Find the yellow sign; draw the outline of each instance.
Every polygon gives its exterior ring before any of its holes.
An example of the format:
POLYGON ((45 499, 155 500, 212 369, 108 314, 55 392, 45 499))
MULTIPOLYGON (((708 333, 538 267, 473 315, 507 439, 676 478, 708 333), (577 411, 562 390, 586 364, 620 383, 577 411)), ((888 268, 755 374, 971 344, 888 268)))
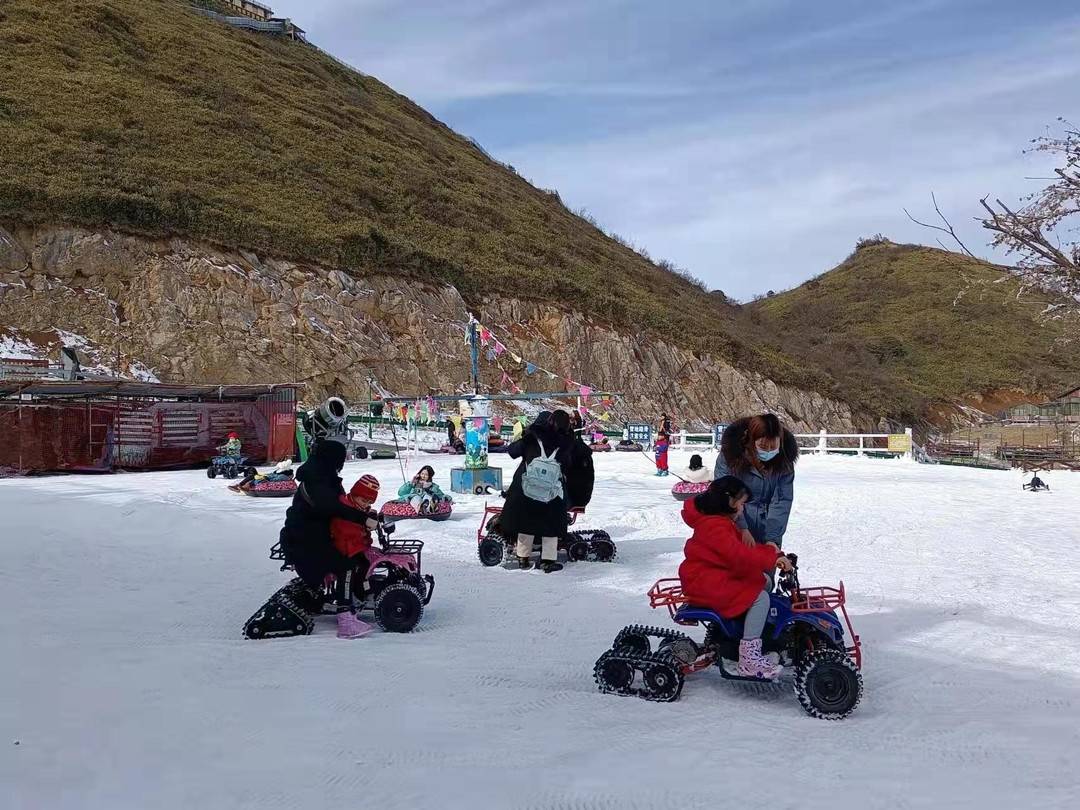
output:
POLYGON ((888 436, 888 448, 889 452, 908 453, 911 451, 911 437, 906 434, 892 434, 888 436))

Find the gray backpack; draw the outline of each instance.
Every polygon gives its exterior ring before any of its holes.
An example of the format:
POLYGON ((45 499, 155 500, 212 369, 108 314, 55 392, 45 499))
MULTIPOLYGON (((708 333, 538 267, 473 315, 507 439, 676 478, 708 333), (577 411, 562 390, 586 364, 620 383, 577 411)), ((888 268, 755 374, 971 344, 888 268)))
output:
POLYGON ((540 449, 540 455, 527 464, 522 479, 522 489, 526 497, 541 503, 548 503, 564 496, 562 468, 560 464, 556 459, 558 448, 548 456, 541 441, 537 439, 540 449))

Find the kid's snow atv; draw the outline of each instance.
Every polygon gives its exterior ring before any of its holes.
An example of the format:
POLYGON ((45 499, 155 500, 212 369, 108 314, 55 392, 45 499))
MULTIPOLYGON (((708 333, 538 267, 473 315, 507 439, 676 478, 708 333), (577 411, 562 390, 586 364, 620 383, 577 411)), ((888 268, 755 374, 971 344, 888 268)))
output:
MULTIPOLYGON (((770 595, 771 607, 763 637, 763 652, 777 655, 781 664, 794 667, 794 691, 804 709, 813 717, 835 720, 847 717, 856 707, 862 695, 861 646, 846 610, 844 586, 803 588, 799 585, 796 554, 788 554, 794 570, 781 574, 775 591, 770 595)), ((724 679, 771 682, 737 675, 738 646, 742 635, 742 618, 725 619, 710 609, 689 605, 678 579, 660 579, 648 592, 651 607, 666 606, 676 624, 706 626, 705 640, 700 643, 678 631, 635 625, 624 628, 594 666, 594 677, 602 693, 633 695, 652 701, 670 702, 679 698, 686 675, 716 665, 724 679)))
POLYGON ((230 479, 237 478, 243 473, 249 473, 254 474, 256 468, 248 466, 248 460, 247 456, 220 455, 212 458, 207 471, 207 477, 214 480, 218 475, 230 479))
MULTIPOLYGON (((560 538, 558 547, 568 561, 587 561, 610 562, 616 558, 617 549, 609 534, 602 530, 575 530, 560 538)), ((500 531, 498 521, 503 507, 486 505, 478 533, 478 557, 484 566, 494 566, 515 555, 516 539, 503 536, 500 531)), ((573 526, 579 516, 584 515, 584 509, 570 509, 568 513, 568 523, 573 526)), ((541 540, 538 536, 534 543, 534 551, 540 551, 541 540)))
MULTIPOLYGON (((396 527, 380 520, 377 530, 378 547, 374 545, 365 553, 366 569, 358 569, 357 575, 352 577, 352 593, 356 611, 373 609, 376 622, 384 631, 405 633, 414 629, 423 616, 424 608, 432 599, 435 579, 429 574, 422 574, 421 566, 422 540, 389 540, 396 527)), ((322 613, 335 614, 333 584, 325 584, 316 592, 297 577, 269 597, 267 601, 244 625, 244 636, 253 639, 310 634, 314 627, 313 617, 322 613)), ((281 571, 293 570, 279 542, 271 548, 270 559, 283 561, 281 571)))

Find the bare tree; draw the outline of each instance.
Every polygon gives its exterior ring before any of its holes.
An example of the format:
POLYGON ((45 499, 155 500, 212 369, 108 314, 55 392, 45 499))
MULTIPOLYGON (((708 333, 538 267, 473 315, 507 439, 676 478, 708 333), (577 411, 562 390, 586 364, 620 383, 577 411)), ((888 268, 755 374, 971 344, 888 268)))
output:
POLYGON ((1042 289, 1062 294, 1075 303, 1074 312, 1080 311, 1080 182, 1080 130, 1064 119, 1059 119, 1062 129, 1060 134, 1036 138, 1030 151, 1046 153, 1053 156, 1059 164, 1054 170, 1055 177, 1047 187, 1024 198, 1015 210, 996 197, 991 205, 987 197, 980 201, 987 214, 981 221, 983 227, 995 233, 991 244, 1017 256, 1017 271, 1026 282, 1042 289))

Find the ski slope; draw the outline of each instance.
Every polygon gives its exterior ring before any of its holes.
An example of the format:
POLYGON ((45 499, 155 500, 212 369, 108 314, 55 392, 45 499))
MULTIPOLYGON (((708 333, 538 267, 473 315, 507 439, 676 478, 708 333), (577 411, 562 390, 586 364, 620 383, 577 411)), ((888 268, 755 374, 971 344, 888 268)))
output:
MULTIPOLYGON (((425 540, 424 567, 437 578, 435 594, 416 633, 339 641, 331 617, 320 618, 313 636, 257 642, 240 639, 241 624, 287 578, 267 556, 289 501, 238 497, 200 471, 0 480, 0 595, 0 807, 7 808, 575 808, 720 808, 727 805, 814 808, 1050 808, 1076 806, 1080 761, 1080 592, 1076 584, 1080 474, 1047 473, 1051 494, 1022 493, 1020 473, 928 467, 901 461, 807 457, 798 465, 795 506, 785 546, 799 553, 803 584, 846 582, 853 619, 865 645, 865 696, 855 715, 838 724, 808 718, 787 687, 734 685, 710 670, 690 677, 679 702, 665 705, 597 693, 591 667, 621 627, 634 621, 667 625, 667 614, 650 610, 644 592, 656 578, 675 574, 687 532, 667 491, 676 478, 656 479, 641 455, 597 455, 597 488, 583 526, 607 528, 620 548, 615 564, 577 563, 554 575, 480 566, 474 536, 485 499, 462 495, 451 522, 402 524, 397 535, 425 540)), ((348 463, 346 481, 374 471, 388 496, 402 482, 398 461, 348 463)), ((453 458, 425 455, 410 464, 432 463, 446 486, 453 458)), ((688 456, 674 453, 671 469, 681 471, 688 456)))

